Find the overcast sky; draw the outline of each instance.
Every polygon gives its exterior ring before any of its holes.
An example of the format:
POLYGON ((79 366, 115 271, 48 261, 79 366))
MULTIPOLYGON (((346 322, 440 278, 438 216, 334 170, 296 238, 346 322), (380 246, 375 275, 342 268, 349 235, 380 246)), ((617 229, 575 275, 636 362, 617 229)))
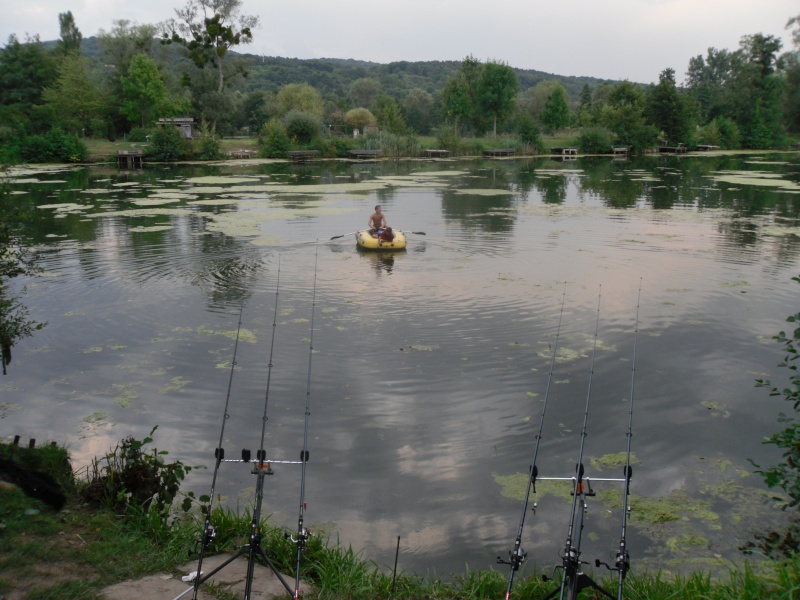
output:
MULTIPOLYGON (((261 17, 253 43, 240 49, 254 54, 302 58, 351 58, 383 63, 395 61, 460 60, 470 54, 481 61, 498 60, 518 68, 535 69, 555 74, 629 80, 644 83, 657 82, 660 71, 673 67, 679 83, 683 80, 690 57, 705 53, 709 47, 736 50, 743 35, 759 33, 781 37, 787 50, 792 42, 785 26, 790 17, 800 15, 800 1, 788 0, 392 0, 243 0, 243 12, 261 17)), ((13 32, 22 40, 26 34, 39 34, 43 41, 59 38, 58 13, 71 11, 84 38, 94 35, 101 29, 110 30, 115 19, 155 24, 174 17, 174 9, 185 5, 185 0, 17 0, 6 3, 0 23, 0 39, 3 45, 13 32)))

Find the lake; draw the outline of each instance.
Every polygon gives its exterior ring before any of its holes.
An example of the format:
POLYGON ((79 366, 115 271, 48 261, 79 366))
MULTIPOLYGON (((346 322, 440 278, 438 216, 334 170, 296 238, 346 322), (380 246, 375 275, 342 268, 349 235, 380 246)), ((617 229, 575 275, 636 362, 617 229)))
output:
MULTIPOLYGON (((16 168, 8 175, 15 197, 38 208, 27 233, 40 256, 42 276, 15 282, 33 319, 49 325, 15 345, 7 376, 0 378, 0 436, 65 443, 80 468, 130 434, 141 439, 157 424, 154 444, 172 459, 208 468, 193 471, 183 489, 208 494, 221 434, 228 459, 263 443, 269 460, 298 460, 303 445, 306 401, 309 406, 305 525, 390 568, 400 536, 399 568, 440 574, 491 567, 514 546, 537 431, 543 429, 536 462, 541 477, 571 477, 584 439, 583 463, 590 478, 620 478, 632 404, 633 498, 629 543, 633 569, 713 567, 742 557, 736 548, 783 518, 748 459, 770 466, 780 455, 761 440, 779 429, 778 413, 791 407, 754 385, 758 377, 785 383, 781 348, 772 338, 798 308, 800 256, 800 156, 796 153, 664 157, 486 160, 286 163, 256 161, 158 166, 127 172, 107 167, 16 168), (364 227, 379 202, 391 226, 408 232, 408 249, 400 253, 364 253, 356 249, 353 232, 364 227)), ((536 512, 526 516, 523 543, 531 564, 552 569, 566 540, 571 499, 561 486, 539 482, 536 512)), ((619 545, 622 485, 597 481, 588 509, 581 558, 610 560, 619 545)), ((266 483, 263 510, 275 524, 296 530, 300 495, 300 466, 276 463, 266 483)), ((216 490, 225 505, 241 509, 254 502, 255 480, 247 466, 228 461, 220 466, 216 490)))

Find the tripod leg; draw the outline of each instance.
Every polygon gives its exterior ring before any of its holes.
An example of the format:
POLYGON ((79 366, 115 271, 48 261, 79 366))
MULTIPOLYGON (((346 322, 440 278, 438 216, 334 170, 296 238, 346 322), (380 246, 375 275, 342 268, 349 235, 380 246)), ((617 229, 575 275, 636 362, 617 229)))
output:
POLYGON ((202 584, 226 566, 241 556, 244 552, 246 548, 242 548, 237 553, 204 576, 198 573, 197 578, 198 579, 194 585, 172 600, 178 600, 189 592, 199 588, 202 584))
POLYGON ((608 592, 595 583, 592 579, 585 574, 581 573, 578 577, 577 588, 578 594, 582 590, 588 587, 591 587, 612 600, 618 600, 608 592))
POLYGON ((261 546, 258 547, 259 554, 278 579, 282 584, 287 591, 290 597, 294 597, 294 591, 285 580, 280 573, 274 563, 270 560, 261 546))

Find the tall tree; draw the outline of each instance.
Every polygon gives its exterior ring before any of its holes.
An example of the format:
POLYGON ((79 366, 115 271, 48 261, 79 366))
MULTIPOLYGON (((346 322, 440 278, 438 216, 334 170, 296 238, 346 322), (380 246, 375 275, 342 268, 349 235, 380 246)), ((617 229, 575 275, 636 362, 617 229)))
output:
POLYGON ((776 74, 777 54, 782 44, 781 40, 773 36, 755 34, 741 38, 739 53, 742 59, 733 73, 731 84, 732 88, 730 96, 731 116, 741 128, 743 145, 748 148, 769 148, 781 142, 784 134, 781 122, 781 109, 783 97, 783 80, 776 74))
POLYGON ((382 88, 380 81, 373 78, 360 78, 355 81, 349 86, 348 95, 355 106, 370 109, 381 92, 382 88))
POLYGON ((515 102, 515 97, 519 88, 519 83, 513 69, 504 63, 494 62, 487 62, 482 68, 478 83, 478 91, 479 105, 482 110, 492 115, 493 119, 493 136, 497 137, 497 124, 514 110, 515 102))
POLYGON ((188 48, 189 56, 197 67, 203 68, 207 63, 217 68, 217 92, 221 94, 225 86, 225 76, 223 66, 229 50, 241 44, 249 44, 252 40, 252 30, 259 25, 259 17, 242 13, 242 0, 189 0, 184 8, 175 10, 179 20, 170 20, 164 26, 163 43, 178 43, 188 48))
POLYGON ((800 131, 800 14, 787 22, 786 29, 793 27, 792 34, 794 49, 782 55, 782 63, 785 76, 785 94, 783 107, 784 111, 784 122, 789 130, 796 133, 800 131))
POLYGON ((709 48, 705 58, 701 55, 694 57, 690 60, 687 72, 686 86, 688 91, 695 99, 700 108, 701 119, 706 123, 723 112, 734 60, 734 56, 726 50, 718 50, 714 48, 709 48))
POLYGON ((42 92, 44 88, 52 84, 56 76, 56 63, 51 54, 46 51, 37 37, 29 38, 21 44, 15 35, 11 35, 5 47, 0 52, 0 124, 15 128, 26 125, 34 118, 34 107, 43 103, 42 92))
POLYGON ((57 44, 57 47, 60 54, 65 55, 74 52, 80 52, 81 47, 82 35, 77 26, 70 10, 65 13, 59 13, 58 17, 60 29, 60 38, 57 44))
POLYGON ((439 97, 440 110, 445 121, 452 124, 456 135, 459 134, 463 121, 469 118, 472 108, 463 74, 459 74, 448 79, 439 97))
POLYGON ((170 101, 169 94, 159 70, 155 62, 143 54, 137 54, 132 57, 127 76, 122 77, 121 81, 124 97, 119 111, 128 118, 142 127, 152 125, 156 118, 173 116, 181 109, 175 103, 170 101))
POLYGON ((401 102, 401 109, 404 120, 409 127, 415 132, 422 135, 426 135, 430 133, 434 100, 430 93, 420 88, 415 88, 410 91, 401 102))
POLYGON ((645 108, 645 115, 652 124, 665 134, 666 138, 674 143, 686 143, 691 127, 687 105, 677 89, 675 79, 675 71, 669 67, 660 74, 658 84, 648 90, 645 108))
POLYGON ((380 127, 394 134, 401 134, 406 132, 406 125, 404 121, 397 101, 393 98, 385 94, 381 94, 375 101, 373 112, 380 127))
POLYGON ((541 115, 541 120, 544 127, 547 132, 551 133, 557 129, 565 127, 569 124, 570 115, 569 108, 566 96, 566 91, 563 86, 558 86, 553 91, 546 103, 543 111, 541 115))
POLYGON ((89 60, 76 53, 70 53, 61 60, 57 70, 57 78, 52 86, 44 89, 43 97, 53 116, 54 123, 61 125, 69 132, 78 135, 83 133, 91 118, 99 116, 100 100, 97 87, 90 74, 89 60))
POLYGON ((296 110, 313 114, 321 120, 324 115, 324 103, 321 94, 313 86, 303 83, 286 84, 280 88, 276 96, 275 115, 273 116, 282 117, 292 110, 296 110))

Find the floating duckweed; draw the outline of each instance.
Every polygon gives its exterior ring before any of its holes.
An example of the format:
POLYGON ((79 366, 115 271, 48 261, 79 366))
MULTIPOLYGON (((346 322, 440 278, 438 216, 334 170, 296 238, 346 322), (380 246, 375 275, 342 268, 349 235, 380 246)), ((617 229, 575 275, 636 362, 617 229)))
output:
POLYGON ((182 388, 191 383, 191 381, 183 379, 180 375, 171 379, 169 384, 164 386, 159 389, 159 393, 164 394, 182 389, 182 388))
POLYGON ((705 408, 711 411, 713 416, 720 416, 724 418, 729 418, 731 414, 726 405, 715 401, 702 401, 700 404, 705 408))
POLYGON ((230 184, 251 183, 258 180, 258 178, 252 177, 217 176, 200 176, 196 177, 188 178, 183 182, 194 184, 206 184, 219 185, 230 184))
MULTIPOLYGON (((204 329, 198 329, 199 333, 215 335, 223 335, 234 340, 237 338, 237 330, 219 330, 219 331, 204 329)), ((254 331, 242 328, 238 332, 239 340, 249 343, 256 343, 257 339, 254 331)))
MULTIPOLYGON (((600 457, 595 457, 591 458, 591 466, 599 471, 608 468, 624 467, 627 463, 627 452, 621 452, 619 453, 613 453, 604 455, 600 457)), ((639 464, 640 462, 635 453, 631 453, 630 460, 631 464, 639 464)))
POLYGON ((684 533, 667 540, 666 545, 669 550, 678 555, 683 555, 694 548, 703 547, 707 547, 709 544, 709 540, 702 536, 688 533, 684 533))
POLYGON ((94 346, 83 350, 83 354, 98 353, 103 351, 103 346, 94 346))
POLYGON ((514 192, 509 190, 495 189, 473 189, 465 188, 467 189, 462 189, 452 190, 456 193, 462 195, 492 196, 509 195, 514 195, 514 192))
POLYGON ((130 232, 152 232, 165 231, 173 229, 173 225, 154 225, 152 226, 140 226, 134 227, 129 229, 130 232))
POLYGON ((127 391, 113 399, 121 408, 127 408, 138 396, 137 392, 131 391, 127 391))
POLYGON ((107 419, 108 417, 108 413, 104 411, 97 411, 83 418, 82 421, 86 423, 98 423, 107 419))
POLYGON ((446 171, 421 171, 415 172, 411 174, 412 176, 435 177, 445 177, 462 176, 470 174, 468 171, 448 170, 446 171))

